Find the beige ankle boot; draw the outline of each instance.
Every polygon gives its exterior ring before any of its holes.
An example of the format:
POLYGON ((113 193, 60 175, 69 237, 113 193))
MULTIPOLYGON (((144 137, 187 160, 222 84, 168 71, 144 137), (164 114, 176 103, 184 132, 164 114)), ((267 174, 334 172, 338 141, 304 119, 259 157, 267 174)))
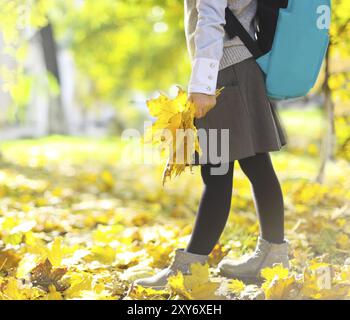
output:
POLYGON ((150 287, 154 289, 159 290, 164 289, 167 283, 168 277, 177 273, 177 271, 181 271, 184 274, 189 274, 190 272, 189 268, 190 264, 198 262, 205 264, 208 258, 208 255, 195 254, 188 252, 183 248, 175 249, 175 255, 173 261, 170 266, 160 271, 154 275, 150 277, 135 280, 132 285, 132 286, 136 285, 140 285, 144 287, 150 287))
POLYGON ((260 274, 261 270, 267 267, 271 267, 275 264, 280 263, 286 268, 289 268, 288 248, 290 243, 286 240, 281 244, 277 244, 271 243, 259 237, 256 248, 254 253, 246 259, 235 261, 228 259, 224 259, 219 263, 218 267, 221 275, 229 278, 233 278, 241 280, 247 283, 256 283, 262 280, 260 274))

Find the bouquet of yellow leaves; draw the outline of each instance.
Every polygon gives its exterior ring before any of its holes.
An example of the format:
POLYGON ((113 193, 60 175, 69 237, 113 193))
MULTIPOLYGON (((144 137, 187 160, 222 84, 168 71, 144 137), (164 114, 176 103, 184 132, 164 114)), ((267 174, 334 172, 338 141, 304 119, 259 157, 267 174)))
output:
MULTIPOLYGON (((167 157, 167 161, 164 169, 162 181, 164 186, 167 178, 171 179, 173 175, 178 176, 188 167, 192 170, 192 158, 195 153, 202 154, 198 139, 197 130, 194 124, 195 105, 187 99, 187 93, 178 85, 178 94, 176 98, 172 99, 161 93, 159 98, 147 100, 147 106, 151 115, 156 119, 152 126, 146 130, 143 142, 159 146, 162 155, 167 157)), ((224 87, 216 91, 216 96, 219 96, 224 87)))

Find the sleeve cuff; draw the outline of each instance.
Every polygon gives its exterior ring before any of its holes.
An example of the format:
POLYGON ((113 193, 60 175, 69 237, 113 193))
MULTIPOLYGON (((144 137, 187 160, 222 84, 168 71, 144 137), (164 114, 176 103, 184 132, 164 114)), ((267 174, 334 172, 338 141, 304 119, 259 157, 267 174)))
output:
POLYGON ((210 95, 215 95, 216 91, 217 80, 219 68, 219 61, 217 60, 205 58, 196 58, 193 63, 192 72, 189 83, 188 88, 188 93, 202 93, 210 95))

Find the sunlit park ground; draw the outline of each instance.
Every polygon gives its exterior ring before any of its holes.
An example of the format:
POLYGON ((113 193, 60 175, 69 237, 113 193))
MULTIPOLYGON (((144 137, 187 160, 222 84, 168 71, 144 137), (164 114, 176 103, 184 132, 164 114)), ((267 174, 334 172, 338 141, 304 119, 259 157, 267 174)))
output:
POLYGON ((285 299, 310 298, 350 298, 350 255, 348 250, 350 243, 350 165, 344 160, 329 163, 324 184, 315 183, 319 164, 319 142, 322 125, 320 112, 316 109, 295 111, 291 109, 280 113, 288 130, 289 147, 272 156, 285 196, 287 238, 291 241, 292 270, 288 272, 279 266, 264 273, 265 281, 261 286, 246 285, 238 281, 217 277, 215 266, 226 255, 237 257, 254 249, 258 228, 249 184, 236 163, 233 200, 229 220, 225 231, 210 257, 210 278, 206 278, 206 269, 201 272, 201 281, 186 281, 179 274, 165 290, 158 292, 137 287, 130 291, 130 283, 136 278, 149 275, 168 265, 174 249, 186 245, 191 231, 202 188, 198 167, 161 187, 162 165, 127 164, 121 161, 122 142, 117 138, 98 139, 94 138, 52 137, 35 140, 1 142, 0 179, 0 299, 164 299, 192 298, 243 299, 281 298, 285 299))

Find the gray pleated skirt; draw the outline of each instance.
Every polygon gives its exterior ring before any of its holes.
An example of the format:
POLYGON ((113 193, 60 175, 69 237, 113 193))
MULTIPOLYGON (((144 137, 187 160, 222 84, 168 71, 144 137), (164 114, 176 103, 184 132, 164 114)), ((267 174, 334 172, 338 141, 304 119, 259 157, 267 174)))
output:
POLYGON ((217 89, 225 87, 221 94, 217 99, 217 103, 215 107, 208 112, 205 117, 199 119, 195 119, 194 123, 198 131, 200 145, 203 153, 201 157, 196 153, 193 157, 193 165, 208 163, 216 164, 230 162, 252 156, 258 153, 276 151, 280 150, 286 143, 286 132, 283 126, 275 105, 267 96, 265 86, 265 80, 264 75, 254 58, 249 58, 237 64, 232 65, 219 71, 217 83, 217 89))

